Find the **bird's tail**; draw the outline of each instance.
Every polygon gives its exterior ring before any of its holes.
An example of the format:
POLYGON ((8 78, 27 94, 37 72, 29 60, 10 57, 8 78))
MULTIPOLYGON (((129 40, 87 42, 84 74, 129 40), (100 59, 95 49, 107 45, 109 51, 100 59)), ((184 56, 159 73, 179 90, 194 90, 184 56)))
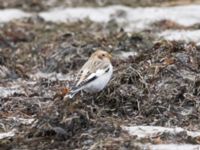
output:
POLYGON ((70 99, 74 97, 78 92, 69 92, 71 93, 66 94, 64 98, 70 98, 70 99))
POLYGON ((70 92, 66 94, 64 98, 70 98, 70 99, 74 97, 78 92, 82 90, 82 88, 72 88, 72 90, 70 90, 70 92))

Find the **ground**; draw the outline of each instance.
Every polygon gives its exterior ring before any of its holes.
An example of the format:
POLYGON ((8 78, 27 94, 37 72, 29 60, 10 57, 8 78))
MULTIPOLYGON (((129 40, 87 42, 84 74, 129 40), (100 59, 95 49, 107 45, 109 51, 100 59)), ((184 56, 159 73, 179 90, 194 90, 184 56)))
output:
MULTIPOLYGON (((38 17, 33 17, 24 19, 14 20, 0 25, 0 89, 2 93, 0 99, 0 133, 12 131, 16 135, 0 139, 0 149, 87 149, 122 149, 126 150, 133 149, 142 149, 137 143, 167 144, 165 143, 186 144, 200 144, 200 138, 188 136, 184 131, 176 135, 170 134, 162 134, 157 137, 138 139, 122 129, 122 126, 127 126, 146 125, 153 126, 174 127, 178 126, 191 131, 196 131, 200 129, 200 105, 199 101, 200 93, 200 47, 196 42, 176 41, 170 41, 158 38, 154 33, 155 31, 169 29, 183 29, 187 28, 169 20, 158 21, 153 24, 151 29, 132 32, 125 32, 114 20, 107 23, 98 23, 94 22, 89 19, 68 23, 54 23, 45 21, 38 17), (112 79, 107 87, 102 92, 94 94, 80 93, 72 99, 63 99, 66 89, 72 85, 74 76, 87 59, 98 47, 108 51, 113 55, 112 63, 114 67, 114 73, 112 79)), ((15 7, 30 11, 34 10, 46 10, 53 6, 48 6, 41 2, 33 0, 22 4, 22 1, 14 1, 11 3, 5 1, 1 4, 1 8, 15 7)), ((100 5, 100 1, 93 2, 87 1, 86 5, 93 6, 100 5)), ((149 1, 139 1, 137 5, 144 6, 149 6, 149 1)), ((134 7, 130 0, 126 3, 122 0, 117 3, 134 7)), ((199 29, 199 25, 195 23, 195 26, 186 27, 193 29, 199 29)), ((61 1, 55 1, 56 6, 60 5, 61 1)), ((107 0, 102 5, 111 5, 107 0)), ((155 3, 156 7, 160 1, 156 1, 155 3)), ((188 3, 191 1, 183 1, 188 3)), ((82 3, 77 4, 82 6, 82 3)))

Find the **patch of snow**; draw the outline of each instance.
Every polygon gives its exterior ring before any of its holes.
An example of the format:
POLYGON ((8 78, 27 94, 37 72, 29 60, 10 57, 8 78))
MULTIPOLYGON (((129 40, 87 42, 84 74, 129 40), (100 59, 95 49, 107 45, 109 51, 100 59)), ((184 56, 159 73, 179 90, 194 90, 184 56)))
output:
POLYGON ((11 120, 19 122, 21 124, 27 125, 31 124, 36 120, 32 118, 33 119, 29 119, 14 117, 9 117, 5 120, 11 120))
POLYGON ((8 132, 2 133, 0 133, 0 140, 5 138, 12 137, 15 135, 16 130, 14 129, 8 132))
POLYGON ((120 58, 124 59, 128 59, 130 57, 137 57, 138 55, 138 53, 133 51, 129 52, 124 52, 124 51, 120 53, 119 56, 120 58))
POLYGON ((2 9, 4 10, 0 10, 0 22, 7 22, 12 20, 17 19, 28 17, 29 17, 32 15, 21 10, 15 9, 2 9))
POLYGON ((176 22, 182 25, 189 26, 200 22, 200 5, 174 6, 176 7, 155 7, 137 8, 125 7, 127 6, 114 5, 116 6, 112 6, 97 8, 93 8, 89 7, 83 8, 79 7, 75 8, 56 8, 52 10, 46 12, 42 12, 38 15, 45 20, 58 23, 61 22, 73 21, 82 20, 86 18, 88 18, 93 21, 96 22, 107 22, 113 19, 114 19, 124 27, 125 24, 125 30, 129 31, 133 31, 137 29, 143 29, 147 27, 152 23, 159 20, 168 19, 176 22))
POLYGON ((179 144, 181 145, 177 144, 159 144, 157 145, 151 145, 147 146, 149 149, 154 150, 200 150, 200 145, 185 144, 179 144))
POLYGON ((10 96, 16 93, 24 93, 24 91, 19 87, 21 86, 16 85, 15 86, 9 87, 0 87, 0 97, 2 98, 10 96))
POLYGON ((89 18, 93 21, 96 22, 108 22, 110 19, 110 15, 115 12, 115 8, 109 7, 111 8, 68 8, 62 9, 60 8, 54 9, 48 12, 43 12, 38 15, 47 21, 58 22, 75 21, 84 19, 88 17, 89 18))
POLYGON ((200 131, 188 131, 184 129, 179 127, 171 128, 164 127, 158 126, 133 126, 129 127, 123 126, 122 129, 126 131, 128 131, 129 134, 135 136, 137 136, 137 138, 140 138, 153 137, 160 134, 167 133, 173 134, 177 134, 184 131, 188 134, 186 135, 193 137, 200 136, 200 131))
POLYGON ((167 40, 184 40, 188 42, 194 41, 195 42, 200 43, 200 30, 166 30, 166 31, 159 33, 158 36, 163 38, 167 40))
MULTIPOLYGON (((72 22, 80 20, 87 18, 95 22, 102 22, 106 23, 114 18, 122 27, 124 27, 126 31, 132 31, 149 27, 150 24, 156 21, 160 21, 161 20, 166 19, 174 21, 179 24, 187 26, 192 25, 196 23, 200 23, 200 5, 187 5, 183 6, 165 7, 159 7, 133 8, 125 6, 115 5, 111 6, 94 8, 96 7, 87 7, 65 8, 55 8, 51 10, 37 13, 39 17, 45 19, 43 20, 57 23, 64 22, 72 22)), ((14 19, 18 19, 26 17, 31 17, 36 13, 27 13, 21 10, 15 9, 5 9, 0 11, 0 22, 6 22, 10 21, 14 19)))
POLYGON ((65 80, 71 80, 71 77, 67 74, 58 73, 54 72, 50 73, 45 73, 40 71, 34 74, 30 75, 30 78, 35 79, 45 78, 53 81, 58 80, 62 81, 65 80))

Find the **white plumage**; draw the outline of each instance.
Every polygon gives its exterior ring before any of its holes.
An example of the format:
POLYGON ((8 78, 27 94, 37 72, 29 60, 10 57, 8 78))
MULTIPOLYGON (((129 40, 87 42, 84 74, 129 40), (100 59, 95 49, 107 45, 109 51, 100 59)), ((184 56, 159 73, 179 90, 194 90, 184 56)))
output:
POLYGON ((97 79, 89 83, 85 86, 84 91, 88 92, 89 93, 93 93, 98 92, 104 89, 104 88, 108 83, 111 78, 113 72, 113 68, 111 64, 109 67, 109 71, 108 72, 103 74, 103 71, 105 70, 97 70, 96 74, 98 77, 97 79))

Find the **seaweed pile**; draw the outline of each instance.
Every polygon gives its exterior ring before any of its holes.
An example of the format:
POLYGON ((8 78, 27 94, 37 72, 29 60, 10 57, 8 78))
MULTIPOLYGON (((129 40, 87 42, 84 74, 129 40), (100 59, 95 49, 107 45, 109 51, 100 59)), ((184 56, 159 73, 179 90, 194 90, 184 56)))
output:
MULTIPOLYGON (((0 140, 0 145, 1 149, 67 149, 139 149, 141 148, 136 143, 158 143, 162 141, 169 143, 174 140, 178 143, 199 144, 199 138, 192 138, 187 136, 183 133, 176 135, 162 135, 156 139, 147 139, 139 140, 135 137, 131 136, 120 127, 123 125, 146 125, 170 127, 178 126, 190 130, 196 130, 200 129, 200 107, 199 103, 200 89, 200 76, 199 72, 200 62, 200 47, 194 42, 158 40, 156 36, 150 30, 131 33, 127 33, 120 29, 115 22, 110 22, 106 24, 95 23, 87 19, 79 22, 66 24, 57 24, 45 22, 39 18, 32 18, 14 21, 1 25, 0 40, 0 86, 8 89, 13 90, 12 94, 2 93, 0 100, 0 131, 3 132, 13 131, 15 135, 0 140), (99 93, 93 94, 81 93, 72 99, 63 99, 65 87, 73 82, 73 76, 91 53, 98 48, 105 49, 113 54, 114 75, 106 89, 99 93)), ((174 28, 173 24, 168 28, 174 28)))

